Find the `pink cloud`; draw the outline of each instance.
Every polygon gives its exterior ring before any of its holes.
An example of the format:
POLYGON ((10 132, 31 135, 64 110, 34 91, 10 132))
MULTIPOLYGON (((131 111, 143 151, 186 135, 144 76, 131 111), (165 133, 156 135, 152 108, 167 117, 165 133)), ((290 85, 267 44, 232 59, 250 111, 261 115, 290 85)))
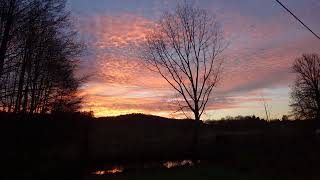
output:
POLYGON ((93 41, 92 45, 97 48, 123 48, 130 45, 135 45, 139 42, 144 41, 145 37, 153 23, 152 21, 142 17, 133 14, 126 13, 120 14, 114 16, 106 15, 99 15, 88 17, 82 18, 78 24, 78 28, 81 34, 89 34, 94 37, 94 41, 93 41))
MULTIPOLYGON (((119 14, 115 16, 106 16, 102 15, 83 18, 78 26, 81 34, 91 35, 90 47, 96 50, 96 55, 93 62, 95 66, 95 76, 91 82, 91 86, 95 83, 94 87, 84 87, 83 93, 88 96, 84 109, 94 109, 97 115, 113 114, 129 112, 138 112, 170 114, 177 107, 166 101, 171 100, 173 94, 169 85, 158 75, 146 69, 137 55, 138 47, 145 39, 146 34, 150 31, 150 27, 154 25, 154 21, 132 14, 119 14)), ((217 90, 212 102, 208 107, 208 110, 244 108, 246 103, 260 103, 261 99, 255 92, 261 89, 279 87, 287 87, 292 80, 293 76, 290 72, 290 66, 295 58, 306 52, 319 52, 320 43, 311 36, 292 29, 288 32, 287 28, 295 28, 297 25, 283 25, 284 17, 280 17, 276 20, 268 19, 261 23, 257 18, 244 16, 236 12, 226 12, 225 16, 220 18, 221 20, 231 18, 229 22, 224 24, 226 40, 231 40, 231 44, 224 54, 225 59, 223 80, 217 90), (288 33, 294 38, 286 38, 288 33), (299 33, 295 37, 291 34, 299 33)))

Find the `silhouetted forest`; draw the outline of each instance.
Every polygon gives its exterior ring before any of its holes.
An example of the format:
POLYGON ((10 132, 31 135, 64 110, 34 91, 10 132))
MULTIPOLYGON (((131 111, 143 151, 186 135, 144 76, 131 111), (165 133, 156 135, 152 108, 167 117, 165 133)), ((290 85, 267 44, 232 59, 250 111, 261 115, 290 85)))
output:
POLYGON ((76 78, 74 73, 79 62, 76 57, 80 56, 84 48, 76 37, 76 33, 72 28, 69 18, 69 13, 65 8, 65 0, 36 0, 32 1, 26 0, 2 0, 0 4, 0 41, 1 45, 0 50, 0 106, 2 111, 9 112, 43 113, 57 111, 72 111, 77 110, 81 99, 76 94, 82 79, 76 78))

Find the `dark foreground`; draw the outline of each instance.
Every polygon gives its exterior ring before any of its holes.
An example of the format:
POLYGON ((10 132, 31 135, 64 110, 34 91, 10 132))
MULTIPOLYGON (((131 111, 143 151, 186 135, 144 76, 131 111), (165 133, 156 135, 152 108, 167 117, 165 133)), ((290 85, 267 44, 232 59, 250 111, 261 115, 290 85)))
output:
POLYGON ((181 179, 186 180, 214 180, 212 179, 221 180, 306 180, 318 180, 320 176, 309 176, 311 175, 304 176, 276 174, 268 174, 253 172, 252 169, 242 169, 242 170, 231 168, 227 168, 205 165, 206 166, 192 167, 186 167, 171 169, 165 169, 151 170, 136 172, 130 172, 117 174, 107 175, 91 175, 84 178, 86 180, 123 180, 128 179, 151 180, 164 180, 162 179, 175 180, 181 179))
POLYGON ((109 118, 101 118, 97 119, 87 115, 77 113, 46 115, 29 115, 0 113, 0 138, 1 146, 0 151, 1 165, 0 180, 13 179, 139 179, 214 179, 274 179, 320 179, 320 137, 315 133, 320 124, 318 120, 300 121, 281 121, 267 122, 253 118, 231 121, 223 121, 215 123, 201 125, 200 141, 197 157, 202 162, 196 166, 165 169, 167 168, 141 168, 145 162, 159 162, 165 160, 179 160, 190 159, 191 140, 193 121, 187 120, 175 120, 138 114, 109 118), (94 175, 92 173, 103 169, 106 165, 111 166, 115 164, 132 164, 134 161, 136 165, 129 170, 118 174, 94 175))

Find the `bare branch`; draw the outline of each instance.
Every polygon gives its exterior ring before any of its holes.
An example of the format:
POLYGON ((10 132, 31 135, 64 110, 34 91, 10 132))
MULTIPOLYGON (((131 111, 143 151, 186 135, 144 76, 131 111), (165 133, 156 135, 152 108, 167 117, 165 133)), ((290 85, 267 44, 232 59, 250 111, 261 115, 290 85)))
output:
POLYGON ((296 59, 292 67, 294 73, 298 74, 291 90, 291 98, 292 102, 290 106, 291 106, 294 114, 299 118, 307 119, 314 118, 320 118, 320 58, 318 54, 303 54, 302 57, 296 59))
POLYGON ((164 14, 152 32, 147 36, 147 40, 142 51, 144 53, 143 58, 147 65, 151 65, 170 85, 174 89, 179 93, 184 100, 185 105, 178 106, 184 108, 188 107, 194 114, 196 120, 200 120, 201 116, 205 110, 212 93, 220 78, 221 68, 221 62, 217 60, 218 55, 222 53, 223 49, 222 35, 220 27, 214 17, 211 18, 205 10, 195 8, 191 5, 186 3, 177 7, 176 11, 172 13, 168 12, 164 14))

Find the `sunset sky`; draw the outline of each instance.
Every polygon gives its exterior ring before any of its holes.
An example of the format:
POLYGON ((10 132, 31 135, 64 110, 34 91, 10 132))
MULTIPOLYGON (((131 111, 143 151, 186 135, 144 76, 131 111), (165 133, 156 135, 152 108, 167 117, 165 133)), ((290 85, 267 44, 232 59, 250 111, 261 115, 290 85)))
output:
MULTIPOLYGON (((216 119, 227 116, 246 115, 253 115, 264 117, 263 96, 269 106, 271 117, 278 118, 289 113, 289 94, 290 90, 289 85, 293 82, 294 76, 291 72, 290 67, 295 58, 305 53, 320 53, 320 40, 316 38, 273 0, 194 0, 195 5, 208 11, 218 19, 223 28, 225 38, 230 44, 223 54, 224 62, 224 71, 223 78, 218 87, 213 93, 205 115, 203 119, 216 119)), ((142 113, 173 117, 181 117, 180 113, 175 113, 176 107, 171 100, 175 95, 174 91, 169 86, 159 75, 146 69, 138 57, 139 46, 144 42, 146 34, 165 10, 173 10, 179 1, 159 0, 68 0, 68 7, 71 11, 74 24, 81 38, 88 46, 88 51, 82 59, 81 74, 88 74, 92 75, 88 81, 82 88, 81 95, 85 95, 85 103, 82 110, 94 111, 95 116, 110 116, 131 113, 142 113)), ((281 1, 317 33, 320 34, 320 0, 283 0, 281 1)))

